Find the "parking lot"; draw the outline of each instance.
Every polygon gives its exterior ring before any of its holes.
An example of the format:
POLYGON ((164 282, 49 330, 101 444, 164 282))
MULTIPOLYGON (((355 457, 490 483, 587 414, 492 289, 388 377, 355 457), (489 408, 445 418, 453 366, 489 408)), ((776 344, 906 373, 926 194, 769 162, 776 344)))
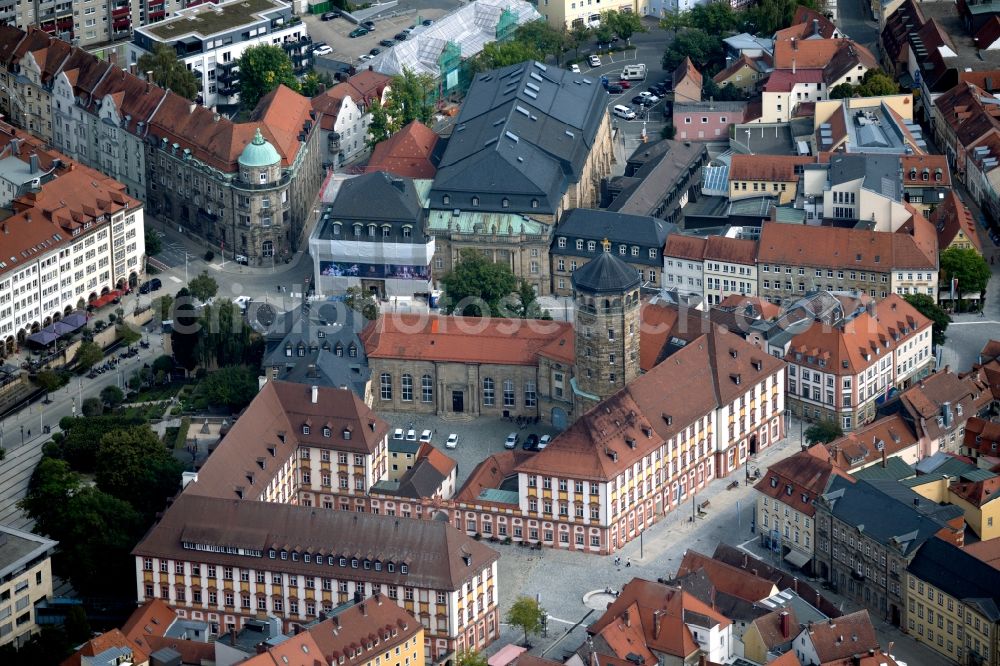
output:
POLYGON ((383 13, 369 18, 375 25, 375 30, 363 36, 352 38, 348 36, 358 25, 342 16, 325 22, 317 15, 309 15, 302 17, 314 42, 324 42, 332 48, 334 52, 320 58, 343 61, 359 66, 363 64, 360 58, 374 48, 387 49, 378 43, 386 39, 391 39, 401 31, 425 20, 436 21, 462 4, 459 0, 447 0, 439 3, 417 2, 404 1, 383 13))
POLYGON ((379 415, 391 424, 392 429, 399 428, 405 430, 412 426, 418 436, 425 429, 431 430, 433 434, 432 444, 458 462, 457 484, 460 488, 473 469, 489 455, 505 450, 503 444, 508 434, 516 431, 520 438, 519 449, 525 438, 532 433, 539 435, 555 435, 557 430, 541 422, 520 429, 515 422, 503 419, 482 418, 469 422, 456 422, 446 421, 436 416, 415 415, 400 413, 380 412, 379 415), (445 441, 452 432, 459 436, 458 446, 454 449, 445 449, 445 441))

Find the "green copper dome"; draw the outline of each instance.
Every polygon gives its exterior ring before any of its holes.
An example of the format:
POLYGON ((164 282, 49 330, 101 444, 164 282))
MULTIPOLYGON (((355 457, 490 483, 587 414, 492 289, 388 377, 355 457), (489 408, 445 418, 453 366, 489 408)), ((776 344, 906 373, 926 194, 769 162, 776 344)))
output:
POLYGON ((280 162, 281 158, 277 151, 270 142, 266 141, 258 128, 251 142, 243 150, 238 160, 240 165, 253 168, 259 168, 272 166, 280 162))

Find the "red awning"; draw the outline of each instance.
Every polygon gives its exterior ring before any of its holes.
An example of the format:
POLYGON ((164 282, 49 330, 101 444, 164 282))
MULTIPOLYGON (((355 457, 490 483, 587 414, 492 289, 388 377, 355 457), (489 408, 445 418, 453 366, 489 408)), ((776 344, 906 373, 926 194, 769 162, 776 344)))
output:
POLYGON ((113 290, 105 294, 90 302, 89 305, 94 308, 100 308, 120 297, 123 294, 118 290, 113 290))

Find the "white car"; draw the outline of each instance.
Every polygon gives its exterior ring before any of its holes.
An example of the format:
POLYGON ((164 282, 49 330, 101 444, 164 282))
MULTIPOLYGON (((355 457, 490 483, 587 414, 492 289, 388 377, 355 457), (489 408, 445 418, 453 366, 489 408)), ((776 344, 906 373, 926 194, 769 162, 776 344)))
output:
POLYGON ((545 449, 547 445, 551 442, 552 438, 550 435, 543 435, 539 440, 537 447, 537 450, 541 451, 541 450, 545 449))
POLYGON ((652 103, 658 102, 660 98, 654 94, 648 91, 639 92, 639 96, 647 100, 652 103))
POLYGON ((570 67, 570 71, 574 73, 581 73, 581 70, 579 64, 573 63, 570 67))
POLYGON ((393 433, 392 438, 394 440, 400 440, 400 441, 404 439, 404 431, 400 428, 396 428, 393 433))
POLYGON ((373 59, 375 57, 369 54, 362 54, 362 55, 358 57, 361 62, 365 62, 373 59))
POLYGON ((511 432, 507 437, 504 443, 505 449, 511 450, 516 449, 517 443, 519 439, 519 435, 515 432, 511 432))
POLYGON ((602 64, 600 57, 596 55, 589 55, 588 61, 591 67, 600 67, 602 64))
POLYGON ((407 441, 416 441, 417 439, 416 431, 413 429, 409 429, 406 434, 405 439, 407 441))
POLYGON ((453 449, 457 448, 458 440, 458 435, 454 433, 448 435, 445 445, 446 449, 453 449))
POLYGON ((332 47, 328 45, 323 45, 313 50, 313 55, 318 56, 324 56, 333 53, 332 47))
POLYGON ((432 430, 423 430, 419 439, 420 443, 430 443, 432 436, 432 430))

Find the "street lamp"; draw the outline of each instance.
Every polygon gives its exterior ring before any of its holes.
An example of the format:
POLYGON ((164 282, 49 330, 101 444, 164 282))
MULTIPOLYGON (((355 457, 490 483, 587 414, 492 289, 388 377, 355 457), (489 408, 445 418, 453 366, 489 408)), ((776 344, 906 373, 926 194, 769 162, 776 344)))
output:
POLYGON ((24 426, 20 424, 21 442, 22 447, 24 443, 24 426))

